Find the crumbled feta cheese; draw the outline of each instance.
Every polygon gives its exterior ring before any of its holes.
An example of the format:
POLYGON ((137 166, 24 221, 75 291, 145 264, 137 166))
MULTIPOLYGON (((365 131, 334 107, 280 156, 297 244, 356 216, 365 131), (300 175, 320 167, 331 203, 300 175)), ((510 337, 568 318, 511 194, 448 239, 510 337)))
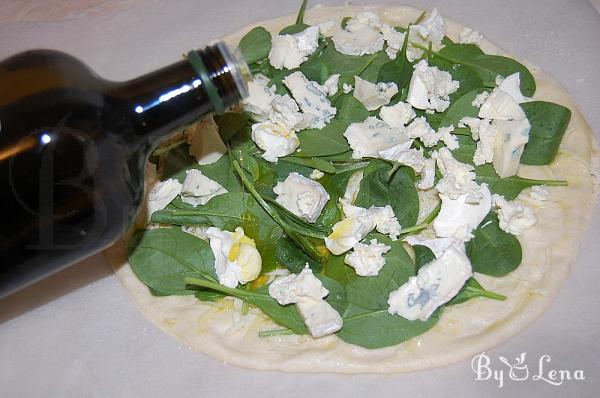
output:
POLYGON ((322 286, 321 281, 315 277, 310 269, 307 265, 298 275, 293 274, 275 279, 269 286, 269 295, 275 299, 280 305, 295 304, 309 331, 314 338, 322 337, 326 335, 332 334, 341 329, 343 323, 340 314, 323 299, 329 294, 328 290, 322 286))
POLYGON ((449 237, 458 239, 464 241, 470 240, 473 236, 472 231, 479 226, 481 222, 489 212, 491 208, 491 194, 486 184, 479 185, 479 200, 476 204, 467 199, 470 193, 465 193, 454 199, 445 194, 440 193, 440 198, 442 203, 440 211, 433 223, 433 225, 437 237, 449 237))
POLYGON ((542 185, 537 185, 539 186, 534 186, 530 188, 528 193, 530 198, 531 199, 538 202, 542 201, 546 201, 548 198, 549 192, 546 186, 542 185))
POLYGON ((251 113, 254 120, 261 122, 269 120, 272 108, 271 103, 276 96, 274 86, 270 87, 268 86, 269 80, 267 77, 261 74, 257 74, 248 84, 248 97, 242 101, 244 110, 251 113))
POLYGON ((464 44, 471 44, 480 45, 483 38, 483 36, 476 30, 474 30, 468 27, 464 27, 460 33, 459 36, 459 43, 464 44))
POLYGON ((376 226, 375 227, 377 231, 383 234, 388 235, 393 241, 397 240, 401 230, 401 226, 398 221, 391 206, 387 205, 383 207, 376 207, 374 206, 368 210, 370 210, 374 213, 376 226))
POLYGON ((318 300, 327 296, 330 292, 324 287, 319 279, 315 277, 311 269, 307 266, 298 274, 290 274, 286 276, 281 276, 277 278, 268 287, 269 295, 277 301, 281 305, 297 303, 301 297, 309 297, 318 300))
POLYGON ((324 300, 318 300, 308 297, 301 297, 296 304, 298 311, 303 319, 310 333, 313 338, 318 338, 335 333, 341 329, 343 325, 343 321, 340 315, 329 303, 324 300))
POLYGON ((294 69, 301 65, 318 47, 318 41, 319 29, 316 25, 308 28, 301 32, 289 35, 277 35, 273 36, 271 49, 269 55, 269 61, 275 69, 294 69))
POLYGON ((411 122, 406 128, 405 133, 410 138, 419 138, 423 143, 427 147, 431 147, 436 145, 439 141, 439 137, 431 127, 425 118, 426 117, 418 117, 411 122))
POLYGON ((291 172, 283 182, 278 182, 273 189, 273 192, 278 195, 276 201, 289 211, 298 216, 303 218, 310 223, 314 223, 319 216, 322 210, 330 198, 329 195, 320 183, 294 172, 291 172))
POLYGON ((452 246, 445 251, 439 258, 420 268, 417 275, 409 278, 407 282, 391 293, 388 299, 388 313, 396 314, 410 320, 427 320, 438 307, 452 299, 460 290, 464 284, 472 275, 471 263, 463 251, 459 248, 452 246))
POLYGON ((245 284, 257 278, 260 273, 262 265, 262 260, 260 254, 256 248, 254 240, 246 236, 242 227, 237 227, 234 232, 225 231, 215 227, 211 227, 206 230, 206 236, 208 237, 211 249, 215 258, 215 270, 220 284, 234 289, 239 284, 245 284))
POLYGON ((481 197, 479 193, 479 185, 474 181, 476 177, 473 166, 460 162, 455 159, 447 148, 441 148, 439 151, 432 153, 432 158, 436 159, 436 163, 443 177, 438 183, 436 187, 439 192, 447 195, 452 199, 458 199, 462 194, 468 193, 467 202, 473 203, 477 203, 481 197))
POLYGON ((483 91, 476 96, 471 105, 477 108, 480 108, 487 99, 489 97, 490 93, 487 91, 483 91))
POLYGON ((497 89, 506 93, 518 104, 528 101, 529 99, 523 96, 520 89, 520 75, 518 71, 504 78, 498 86, 497 89))
POLYGON ((425 159, 422 150, 411 149, 412 139, 404 143, 399 144, 379 152, 379 157, 383 159, 399 163, 413 168, 416 172, 420 172, 423 168, 425 164, 425 159))
POLYGON ((184 135, 189 146, 189 154, 195 157, 199 165, 212 164, 221 158, 226 152, 227 148, 223 142, 219 134, 218 127, 212 116, 209 115, 184 130, 184 135))
POLYGON ((313 170, 310 175, 310 178, 314 180, 317 180, 323 177, 324 177, 324 173, 321 171, 317 169, 313 169, 313 170))
POLYGON ((478 115, 482 119, 484 118, 498 120, 521 120, 527 117, 517 102, 507 93, 496 88, 492 92, 481 106, 478 115))
POLYGON ((433 253, 436 258, 440 258, 442 254, 451 247, 455 247, 460 249, 465 253, 465 247, 464 243, 460 240, 453 238, 445 238, 423 239, 419 238, 415 236, 409 236, 404 240, 412 246, 419 245, 424 246, 430 249, 433 253))
POLYGON ((364 121, 350 124, 343 134, 353 151, 352 158, 357 159, 365 157, 379 157, 379 151, 386 149, 405 142, 409 140, 403 132, 399 129, 391 127, 384 122, 374 117, 369 117, 364 121))
POLYGON ((338 90, 338 86, 340 77, 340 74, 333 74, 327 78, 323 84, 328 96, 332 96, 336 94, 338 90))
POLYGON ((529 139, 529 134, 531 126, 528 120, 524 118, 525 119, 508 121, 504 120, 494 120, 493 123, 497 131, 494 143, 494 148, 493 165, 498 175, 502 178, 506 178, 517 174, 520 163, 520 158, 529 139))
POLYGON ((458 81, 452 80, 452 76, 448 72, 439 70, 436 66, 430 67, 425 60, 422 60, 415 65, 409 88, 407 102, 417 109, 441 112, 445 111, 450 105, 449 96, 453 93, 457 91, 460 85, 458 81))
POLYGON ((363 178, 364 173, 362 169, 352 174, 348 182, 344 193, 343 198, 347 203, 352 204, 356 201, 360 188, 360 184, 363 178))
POLYGON ((182 184, 177 180, 172 178, 161 182, 159 182, 154 185, 148 196, 148 215, 150 216, 155 212, 163 209, 177 197, 182 192, 182 184))
POLYGON ((426 190, 431 188, 434 186, 435 178, 435 168, 436 160, 432 158, 424 159, 424 166, 421 172, 421 180, 417 183, 417 187, 422 190, 426 190))
POLYGON ((359 242, 370 232, 376 227, 376 214, 380 211, 376 209, 367 209, 346 204, 342 200, 343 210, 346 217, 334 225, 332 232, 325 240, 326 246, 332 254, 339 255, 353 248, 359 242))
POLYGON ((459 125, 467 126, 471 131, 473 139, 478 143, 473 158, 474 165, 482 165, 488 163, 492 163, 494 155, 494 149, 497 132, 496 126, 492 124, 489 119, 482 119, 471 117, 464 117, 459 121, 459 125))
POLYGON ((368 245, 360 242, 353 247, 353 251, 345 256, 344 262, 353 268, 358 276, 376 276, 385 264, 385 258, 382 256, 389 251, 391 247, 379 242, 375 239, 372 239, 368 245))
POLYGON ((270 162, 277 162, 278 158, 292 154, 299 147, 299 140, 295 133, 288 129, 280 123, 266 122, 263 122, 252 125, 252 139, 264 152, 261 157, 270 162))
POLYGON ((283 79, 283 83, 289 90, 303 112, 315 116, 310 127, 319 129, 323 127, 336 115, 337 109, 331 105, 327 97, 327 91, 320 85, 313 81, 309 81, 302 72, 294 72, 283 79))
POLYGON ((342 89, 345 95, 349 93, 353 90, 353 86, 349 84, 345 83, 342 85, 342 89))
POLYGON ((229 192, 217 182, 203 175, 201 171, 196 169, 191 169, 186 171, 186 177, 182 186, 181 197, 182 201, 195 207, 199 205, 204 205, 213 197, 229 192))
POLYGON ((536 224, 537 220, 532 209, 524 205, 514 201, 508 201, 500 195, 494 194, 493 196, 493 200, 498 216, 500 229, 508 233, 515 235, 521 235, 528 229, 536 224))
POLYGON ((392 106, 385 106, 380 109, 379 115, 382 120, 392 127, 398 128, 402 128, 409 123, 416 117, 416 113, 410 104, 403 102, 399 102, 392 106))
POLYGON ((359 13, 356 17, 349 20, 345 29, 338 31, 332 36, 332 40, 337 51, 346 55, 358 55, 373 54, 383 49, 384 43, 384 38, 380 31, 381 27, 376 19, 371 15, 364 15, 367 13, 359 13))
POLYGON ((394 82, 386 83, 381 82, 376 84, 370 82, 362 79, 358 76, 355 76, 355 86, 353 96, 363 104, 367 110, 371 111, 379 108, 384 105, 388 104, 393 96, 398 93, 398 87, 394 82))

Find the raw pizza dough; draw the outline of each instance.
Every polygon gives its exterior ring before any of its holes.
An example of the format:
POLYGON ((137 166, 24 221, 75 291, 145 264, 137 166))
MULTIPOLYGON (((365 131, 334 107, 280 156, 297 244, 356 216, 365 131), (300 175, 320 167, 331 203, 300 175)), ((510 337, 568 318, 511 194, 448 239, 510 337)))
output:
MULTIPOLYGON (((477 278, 487 289, 508 296, 506 302, 478 299, 447 308, 437 325, 424 334, 396 346, 370 350, 346 343, 334 336, 318 339, 297 335, 259 338, 258 331, 280 328, 254 308, 245 316, 240 314, 241 301, 229 297, 218 303, 203 303, 191 296, 154 297, 132 272, 126 260, 126 243, 124 239, 108 250, 107 256, 115 268, 115 272, 142 312, 160 328, 195 349, 228 363, 255 369, 301 372, 362 373, 388 373, 412 371, 445 365, 469 358, 506 340, 535 321, 553 301, 574 262, 596 200, 597 188, 598 152, 592 131, 566 91, 536 66, 527 64, 538 85, 534 98, 558 103, 572 110, 572 118, 555 161, 549 166, 520 166, 519 176, 540 179, 563 179, 568 181, 568 187, 550 187, 548 201, 535 202, 528 199, 527 190, 518 197, 534 209, 538 223, 519 238, 523 248, 523 262, 515 271, 504 277, 496 278, 477 274, 477 278)), ((338 19, 367 9, 378 13, 388 24, 404 26, 417 18, 421 10, 405 7, 317 7, 307 11, 306 22, 312 25, 332 18, 338 19)), ((235 46, 246 32, 255 26, 264 26, 273 33, 294 22, 294 15, 251 25, 223 39, 235 46)), ((456 39, 463 26, 447 19, 447 36, 456 39)), ((481 46, 486 53, 505 54, 502 50, 485 39, 481 46)))

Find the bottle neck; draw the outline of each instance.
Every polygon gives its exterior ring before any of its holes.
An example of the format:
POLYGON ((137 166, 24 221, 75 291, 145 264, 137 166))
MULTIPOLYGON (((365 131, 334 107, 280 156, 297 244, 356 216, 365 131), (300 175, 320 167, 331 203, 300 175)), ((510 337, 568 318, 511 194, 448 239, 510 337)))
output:
POLYGON ((120 113, 127 113, 134 140, 147 147, 154 147, 164 138, 177 128, 192 123, 201 116, 210 112, 222 113, 225 108, 239 102, 245 95, 245 83, 240 80, 240 71, 236 69, 236 64, 229 59, 227 49, 220 46, 213 46, 200 51, 191 51, 186 59, 126 82, 117 84, 109 90, 108 95, 118 99, 120 113))

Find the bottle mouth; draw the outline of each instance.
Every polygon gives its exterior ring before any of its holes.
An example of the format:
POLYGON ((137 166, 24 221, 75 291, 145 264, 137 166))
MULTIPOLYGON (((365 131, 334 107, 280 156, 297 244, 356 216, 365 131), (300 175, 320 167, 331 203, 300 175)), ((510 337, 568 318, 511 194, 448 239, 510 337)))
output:
POLYGON ((229 73, 232 76, 241 99, 247 98, 249 94, 248 92, 247 83, 252 80, 252 75, 246 62, 243 57, 239 48, 235 48, 232 52, 228 45, 223 42, 217 42, 216 46, 222 55, 229 73))

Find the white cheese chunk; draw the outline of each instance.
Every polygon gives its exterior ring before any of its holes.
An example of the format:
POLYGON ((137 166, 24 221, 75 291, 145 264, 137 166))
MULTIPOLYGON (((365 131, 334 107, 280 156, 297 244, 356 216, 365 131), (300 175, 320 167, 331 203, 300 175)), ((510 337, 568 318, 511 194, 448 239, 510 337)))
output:
MULTIPOLYGON (((442 40, 445 34, 446 29, 444 20, 439 14, 435 7, 428 18, 420 24, 409 26, 409 42, 421 45, 427 47, 429 42, 431 42, 433 50, 439 50, 442 46, 442 40)), ((408 60, 412 62, 423 57, 423 51, 420 49, 409 45, 407 53, 408 60)))
POLYGON ((425 165, 425 159, 422 150, 411 149, 412 139, 404 143, 399 144, 379 152, 379 157, 383 159, 391 161, 411 167, 417 172, 421 172, 421 171, 425 165))
POLYGON ((376 230, 381 233, 389 236, 392 240, 396 241, 400 234, 401 226, 398 221, 392 208, 390 205, 387 205, 383 207, 373 207, 369 210, 373 212, 375 215, 376 230))
POLYGON ((384 105, 388 104, 393 96, 398 93, 398 87, 394 82, 386 83, 381 82, 376 84, 365 80, 355 75, 355 86, 353 96, 363 104, 367 110, 371 111, 379 108, 384 105))
POLYGON ((395 59, 402 46, 404 42, 405 37, 405 33, 398 31, 392 27, 387 25, 383 25, 381 29, 382 34, 387 46, 385 50, 387 55, 391 59, 395 59))
POLYGON ((507 93, 496 88, 493 91, 481 106, 478 115, 480 118, 484 118, 498 120, 521 120, 527 117, 517 102, 507 93))
POLYGON ((251 113, 254 120, 262 122, 269 120, 272 108, 271 105, 272 100, 276 97, 274 86, 270 87, 268 86, 269 80, 267 77, 261 74, 257 74, 248 84, 248 90, 249 96, 242 101, 244 110, 251 113))
POLYGON ((271 49, 269 55, 269 61, 275 69, 293 69, 299 66, 317 49, 318 45, 319 28, 316 26, 308 28, 301 32, 289 35, 277 35, 273 36, 271 49))
POLYGON ((506 232, 515 235, 521 235, 528 229, 535 225, 537 221, 532 209, 524 205, 514 201, 508 201, 502 196, 495 194, 493 196, 493 200, 498 216, 500 228, 506 232))
POLYGON ((310 127, 319 129, 323 127, 336 115, 337 109, 331 105, 328 99, 326 90, 320 85, 314 81, 310 81, 305 77, 303 73, 298 71, 287 76, 283 79, 283 83, 289 90, 303 112, 314 116, 310 127))
POLYGON ((363 178, 364 173, 361 169, 360 171, 354 172, 351 176, 347 184, 343 197, 346 203, 353 204, 356 200, 360 189, 360 185, 363 178))
POLYGON ((419 138, 426 147, 431 147, 436 145, 439 141, 439 137, 431 127, 425 118, 426 117, 418 117, 411 122, 406 128, 405 133, 410 138, 419 138))
POLYGON ((391 293, 388 299, 388 313, 396 314, 409 320, 417 320, 426 321, 438 307, 451 300, 460 290, 464 284, 472 275, 471 263, 463 251, 455 247, 450 247, 438 258, 420 269, 417 275, 410 278, 407 282, 391 293))
POLYGON ((480 187, 475 181, 475 175, 473 166, 460 162, 455 159, 447 148, 441 148, 439 151, 432 153, 432 158, 436 159, 436 163, 443 177, 436 186, 437 190, 453 199, 457 199, 464 194, 467 194, 467 202, 473 203, 477 203, 481 197, 480 187))
POLYGON ((323 84, 323 86, 326 90, 328 96, 332 96, 336 94, 338 91, 338 87, 340 76, 340 74, 333 74, 327 78, 323 84))
POLYGON ((481 222, 489 212, 491 208, 491 195, 489 189, 486 184, 481 184, 479 190, 480 199, 476 204, 468 201, 468 193, 463 194, 454 200, 447 195, 440 193, 440 198, 442 203, 440 211, 433 224, 436 236, 454 238, 464 241, 470 240, 473 236, 472 231, 479 226, 481 222))
POLYGON ((407 102, 415 108, 428 111, 444 112, 450 105, 449 96, 458 90, 460 83, 452 79, 450 73, 439 70, 436 66, 430 67, 424 59, 415 65, 409 88, 407 102))
POLYGON ((376 214, 380 211, 376 209, 367 209, 346 204, 342 201, 343 210, 346 217, 334 225, 332 232, 325 240, 326 246, 332 254, 339 255, 353 248, 359 242, 370 232, 376 227, 376 214))
POLYGON ((285 128, 293 132, 297 132, 307 128, 312 124, 314 118, 312 115, 300 112, 297 104, 289 95, 285 94, 284 96, 276 95, 271 104, 272 110, 269 119, 271 122, 275 122, 285 126, 285 128))
POLYGON ((256 248, 254 240, 246 236, 242 227, 237 227, 234 232, 225 231, 215 227, 209 227, 205 233, 209 240, 211 249, 215 258, 215 270, 220 284, 234 289, 239 284, 245 284, 257 278, 260 273, 262 265, 262 260, 260 254, 256 248))
POLYGON ((311 335, 315 338, 317 338, 332 334, 341 329, 343 323, 340 314, 323 299, 329 294, 329 291, 323 287, 321 281, 315 277, 310 269, 307 265, 298 275, 292 274, 285 276, 276 278, 269 286, 269 295, 275 299, 280 305, 295 304, 311 335))
POLYGON ((402 128, 409 123, 416 117, 416 113, 410 104, 403 102, 399 102, 392 106, 383 106, 380 110, 379 117, 385 122, 392 127, 397 128, 402 128))
POLYGON ((501 83, 497 87, 499 91, 502 91, 510 95, 513 100, 518 104, 528 101, 529 99, 523 96, 520 89, 520 76, 519 71, 510 75, 503 79, 501 83))
POLYGON ((294 172, 289 174, 285 180, 277 183, 273 189, 274 193, 278 195, 276 201, 289 211, 298 216, 303 218, 310 223, 314 223, 319 216, 322 210, 330 198, 328 194, 321 184, 311 179, 294 172))
POLYGON ((342 19, 338 18, 335 20, 331 19, 322 22, 317 25, 320 34, 325 37, 330 37, 332 36, 341 29, 340 26, 341 20, 342 19))
POLYGON ((290 274, 286 276, 277 277, 268 287, 269 295, 282 305, 297 303, 301 297, 308 297, 317 300, 325 298, 330 292, 324 287, 319 279, 315 277, 311 269, 307 266, 298 274, 290 274))
POLYGON ((357 159, 365 157, 379 157, 379 151, 383 150, 402 143, 410 141, 400 129, 391 127, 384 122, 374 117, 369 117, 364 121, 350 124, 343 135, 344 135, 353 151, 352 158, 357 159))
POLYGON ((459 121, 459 125, 469 127, 473 138, 477 143, 476 150, 473 157, 473 161, 475 165, 482 165, 488 163, 492 163, 494 156, 494 150, 497 131, 496 126, 492 124, 489 119, 482 119, 471 117, 464 117, 459 121))
POLYGON ((521 156, 529 139, 530 125, 529 121, 526 119, 509 121, 501 120, 494 120, 493 124, 497 131, 494 142, 494 148, 493 165, 498 175, 502 178, 506 178, 517 174, 519 168, 521 156))
POLYGON ((155 184, 150 192, 148 196, 148 215, 151 215, 155 212, 163 209, 177 197, 182 192, 182 184, 177 180, 172 178, 155 184))
POLYGON ((295 133, 286 128, 285 126, 279 123, 267 122, 262 122, 252 125, 252 139, 264 152, 261 157, 270 162, 277 162, 278 158, 292 154, 299 147, 299 140, 295 133))
POLYGON ((350 93, 353 89, 353 86, 349 84, 343 82, 342 89, 345 95, 346 94, 350 93))
POLYGON ((384 43, 384 38, 380 31, 381 27, 377 19, 372 16, 376 14, 369 15, 365 13, 359 13, 356 17, 349 20, 345 29, 337 32, 332 36, 332 40, 337 51, 346 55, 358 55, 373 54, 383 49, 384 43))
POLYGON ((211 199, 214 197, 228 192, 225 188, 215 181, 202 174, 201 170, 194 169, 186 170, 186 177, 182 186, 181 197, 182 201, 195 207, 199 205, 204 205, 211 199))
POLYGON ((454 150, 459 148, 458 140, 456 136, 452 133, 454 130, 454 126, 446 126, 438 129, 437 135, 439 138, 439 140, 443 142, 449 150, 454 150))
POLYGON ((219 134, 218 127, 211 115, 202 119, 193 125, 188 127, 183 131, 189 146, 189 154, 195 157, 199 165, 212 164, 221 158, 226 152, 227 148, 223 142, 219 134))
POLYGON ((464 251, 464 243, 460 240, 453 238, 445 238, 423 239, 419 238, 415 236, 409 236, 404 240, 412 246, 419 245, 424 246, 430 249, 433 253, 436 258, 438 258, 447 250, 451 247, 455 247, 460 248, 464 251))
POLYGON ((471 105, 477 108, 480 108, 487 99, 489 97, 490 93, 488 91, 484 91, 480 93, 479 93, 472 102, 471 105))
POLYGON ((421 180, 417 183, 417 187, 421 190, 425 190, 429 189, 433 187, 435 182, 435 170, 436 160, 432 158, 428 158, 424 160, 424 164, 423 168, 421 172, 421 180))
POLYGON ((368 245, 360 242, 355 245, 352 252, 346 254, 344 262, 353 268, 358 276, 376 276, 385 264, 385 258, 382 256, 392 249, 391 247, 379 242, 375 239, 372 239, 368 245))
POLYGON ((317 169, 315 169, 311 172, 310 177, 310 178, 314 180, 318 180, 323 177, 324 177, 325 174, 321 171, 317 169))
POLYGON ((459 43, 464 44, 471 44, 480 45, 483 38, 483 36, 476 30, 474 30, 468 27, 464 27, 460 33, 459 36, 459 43))
POLYGON ((296 306, 310 333, 313 338, 318 338, 335 333, 341 329, 343 325, 343 321, 340 315, 329 303, 324 300, 318 300, 308 297, 301 297, 296 306))

